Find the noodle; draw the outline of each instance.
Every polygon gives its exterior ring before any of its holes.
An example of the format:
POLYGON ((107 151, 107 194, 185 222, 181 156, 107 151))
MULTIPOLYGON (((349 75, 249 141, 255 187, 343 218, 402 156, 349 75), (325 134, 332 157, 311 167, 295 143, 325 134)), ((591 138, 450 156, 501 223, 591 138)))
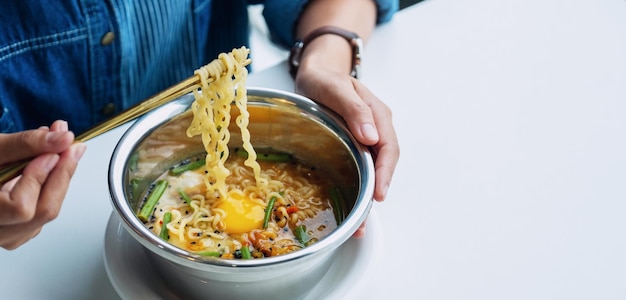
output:
POLYGON ((201 88, 201 93, 197 91, 193 92, 195 100, 192 105, 193 119, 187 130, 187 136, 192 137, 200 134, 206 151, 206 165, 209 172, 206 177, 205 182, 208 188, 208 192, 218 192, 222 197, 228 193, 225 183, 226 177, 231 173, 224 166, 224 162, 229 158, 229 152, 228 145, 230 138, 228 127, 230 123, 230 115, 231 104, 233 100, 241 113, 235 121, 241 132, 243 147, 249 155, 245 165, 253 169, 254 175, 257 185, 261 187, 265 185, 265 181, 260 177, 260 167, 256 160, 256 153, 250 142, 250 134, 247 128, 249 121, 249 114, 247 110, 247 93, 246 88, 247 70, 244 64, 249 53, 248 49, 242 47, 227 54, 222 52, 216 60, 194 72, 200 78, 201 88), (215 80, 209 85, 210 77, 215 80))
MULTIPOLYGON (((168 184, 167 190, 157 204, 150 219, 145 225, 155 232, 160 232, 165 212, 172 212, 172 221, 165 225, 168 231, 167 240, 178 247, 204 255, 219 256, 223 258, 236 258, 242 247, 248 247, 254 257, 275 256, 295 251, 322 238, 337 226, 328 192, 332 183, 328 177, 299 161, 277 162, 260 162, 250 139, 246 86, 247 72, 245 64, 249 50, 243 47, 228 53, 221 53, 216 60, 194 72, 200 79, 200 91, 193 91, 194 99, 190 109, 193 116, 186 130, 188 138, 200 136, 206 154, 203 167, 175 175, 165 172, 156 180, 165 180, 168 184), (241 133, 242 147, 248 155, 244 158, 238 155, 229 156, 236 151, 230 147, 231 106, 236 106, 239 112, 234 122, 241 133), (297 226, 307 226, 307 233, 311 237, 305 241, 298 241, 294 232, 297 226), (270 199, 274 200, 272 209, 268 211, 270 199)), ((194 157, 183 160, 182 164, 188 164, 201 158, 194 157)))

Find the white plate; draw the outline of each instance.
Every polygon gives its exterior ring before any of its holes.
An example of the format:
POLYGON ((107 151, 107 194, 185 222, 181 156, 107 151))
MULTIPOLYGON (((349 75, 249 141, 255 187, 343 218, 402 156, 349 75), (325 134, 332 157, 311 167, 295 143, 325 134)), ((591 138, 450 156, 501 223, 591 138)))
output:
MULTIPOLYGON (((172 291, 168 289, 153 269, 140 244, 132 238, 124 228, 115 214, 111 214, 106 228, 105 237, 104 261, 107 274, 114 288, 123 299, 180 299, 172 291)), ((338 250, 336 258, 325 277, 313 288, 311 293, 304 299, 343 299, 358 298, 359 288, 366 280, 372 267, 373 259, 380 256, 383 246, 375 241, 383 241, 377 214, 373 209, 369 215, 366 227, 366 237, 358 239, 352 237, 338 250)))

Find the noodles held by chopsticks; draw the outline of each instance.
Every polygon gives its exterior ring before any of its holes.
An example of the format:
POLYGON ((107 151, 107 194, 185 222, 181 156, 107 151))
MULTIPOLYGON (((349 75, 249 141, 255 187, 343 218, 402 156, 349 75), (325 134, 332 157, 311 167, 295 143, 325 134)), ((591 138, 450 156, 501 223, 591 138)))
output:
POLYGON ((231 103, 234 101, 240 112, 236 119, 236 123, 241 132, 243 147, 249 155, 244 164, 253 170, 257 186, 263 186, 267 183, 261 178, 259 165, 256 161, 256 153, 250 142, 250 134, 247 128, 249 121, 249 114, 247 110, 247 100, 246 81, 248 72, 246 66, 248 59, 249 49, 242 47, 227 53, 221 53, 217 59, 195 71, 196 75, 200 78, 200 91, 193 90, 195 100, 192 105, 193 119, 186 132, 189 137, 201 135, 205 150, 207 151, 206 160, 207 175, 204 180, 209 192, 217 192, 223 196, 227 194, 226 179, 230 172, 224 165, 229 156, 228 144, 230 140, 230 135, 229 131, 231 103), (209 79, 214 79, 210 83, 209 79))

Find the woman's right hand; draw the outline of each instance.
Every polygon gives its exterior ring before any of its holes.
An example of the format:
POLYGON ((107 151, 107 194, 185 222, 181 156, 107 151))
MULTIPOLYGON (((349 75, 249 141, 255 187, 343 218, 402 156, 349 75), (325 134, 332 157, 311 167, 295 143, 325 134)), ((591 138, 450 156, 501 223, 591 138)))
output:
POLYGON ((79 160, 86 149, 83 143, 74 143, 74 134, 69 130, 66 121, 55 121, 51 126, 10 134, 0 134, 0 166, 26 159, 33 158, 23 171, 21 175, 3 185, 0 191, 0 247, 7 249, 14 249, 25 243, 37 235, 44 225, 57 217, 72 177, 75 171, 79 160))

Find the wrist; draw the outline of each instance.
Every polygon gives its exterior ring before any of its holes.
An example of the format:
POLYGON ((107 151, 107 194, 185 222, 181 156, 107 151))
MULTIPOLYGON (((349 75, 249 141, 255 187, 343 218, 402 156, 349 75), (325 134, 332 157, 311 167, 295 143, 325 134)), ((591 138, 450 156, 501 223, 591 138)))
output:
POLYGON ((314 70, 318 70, 322 69, 340 74, 351 74, 352 70, 352 47, 341 37, 333 35, 324 35, 310 42, 309 44, 303 52, 297 70, 302 71, 309 69, 314 70))
POLYGON ((331 26, 325 26, 317 29, 308 34, 305 38, 298 40, 292 49, 288 60, 290 67, 290 72, 294 79, 299 68, 319 68, 321 67, 342 73, 347 73, 356 78, 358 78, 360 71, 360 66, 362 55, 362 41, 357 34, 343 29, 331 26))

